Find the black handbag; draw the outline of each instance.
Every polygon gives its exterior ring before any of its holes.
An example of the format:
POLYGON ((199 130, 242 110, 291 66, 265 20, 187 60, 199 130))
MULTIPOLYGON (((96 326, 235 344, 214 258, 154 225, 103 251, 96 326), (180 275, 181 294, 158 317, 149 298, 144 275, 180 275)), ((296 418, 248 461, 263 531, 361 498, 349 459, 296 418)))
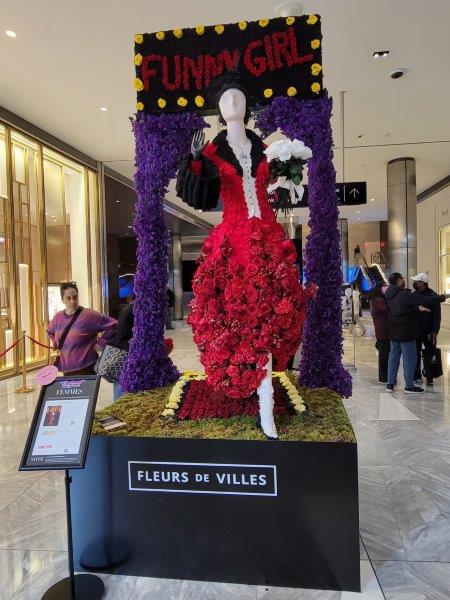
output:
POLYGON ((128 354, 128 351, 107 344, 94 367, 95 372, 106 380, 111 383, 118 383, 122 369, 128 354))
POLYGON ((430 379, 437 379, 443 375, 441 351, 438 347, 433 347, 422 351, 423 355, 424 368, 425 376, 430 377, 430 379))

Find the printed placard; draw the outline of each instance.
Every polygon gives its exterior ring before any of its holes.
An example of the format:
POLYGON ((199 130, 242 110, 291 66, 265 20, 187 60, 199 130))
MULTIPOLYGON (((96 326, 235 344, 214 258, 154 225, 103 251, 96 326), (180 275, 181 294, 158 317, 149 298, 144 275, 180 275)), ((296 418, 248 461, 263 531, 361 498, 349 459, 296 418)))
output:
POLYGON ((129 490, 135 492, 167 492, 236 495, 269 496, 277 496, 277 469, 275 465, 259 465, 214 463, 163 462, 143 461, 129 461, 129 490))
POLYGON ((92 421, 98 392, 99 380, 96 376, 82 376, 78 377, 62 377, 43 387, 38 402, 21 463, 20 470, 80 468, 84 466, 92 421))

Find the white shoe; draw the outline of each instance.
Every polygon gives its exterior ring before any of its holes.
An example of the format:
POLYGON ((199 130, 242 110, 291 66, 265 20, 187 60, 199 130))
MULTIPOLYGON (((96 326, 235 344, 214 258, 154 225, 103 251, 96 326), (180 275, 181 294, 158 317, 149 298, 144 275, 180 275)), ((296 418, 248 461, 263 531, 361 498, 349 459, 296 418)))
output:
POLYGON ((274 394, 272 380, 272 362, 270 359, 267 365, 266 364, 267 373, 257 390, 259 403, 260 424, 263 431, 266 436, 271 439, 277 439, 278 437, 273 414, 274 400, 273 396, 274 394))
POLYGON ((277 439, 278 436, 274 420, 273 411, 274 402, 273 397, 273 393, 267 393, 267 390, 261 391, 259 387, 258 395, 259 401, 259 406, 260 424, 263 431, 266 436, 271 439, 277 439))

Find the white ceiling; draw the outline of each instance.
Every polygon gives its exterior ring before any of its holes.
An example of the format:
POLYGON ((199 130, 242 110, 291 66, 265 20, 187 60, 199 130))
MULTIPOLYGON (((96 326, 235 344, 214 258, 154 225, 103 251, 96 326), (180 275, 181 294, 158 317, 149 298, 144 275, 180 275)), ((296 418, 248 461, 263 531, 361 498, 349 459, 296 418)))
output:
MULTIPOLYGON (((134 112, 135 94, 133 87, 133 37, 136 32, 151 31, 254 19, 273 16, 278 0, 212 2, 208 0, 166 0, 159 5, 148 0, 79 0, 75 3, 58 0, 27 1, 3 0, 0 18, 0 104, 130 178, 133 173, 133 141, 128 117, 134 112), (13 29, 18 35, 13 40, 3 33, 13 29), (108 106, 108 113, 99 112, 100 106, 108 106)), ((342 215, 354 219, 377 220, 386 218, 386 163, 393 158, 411 156, 417 159, 417 189, 419 193, 450 173, 450 37, 447 32, 450 19, 450 0, 299 0, 304 13, 316 12, 322 16, 324 77, 326 86, 335 99, 334 142, 339 147, 339 92, 345 89, 346 181, 367 180, 369 198, 375 198, 357 214, 355 207, 342 208, 342 215), (408 75, 394 82, 388 75, 395 67, 405 67, 408 75), (388 59, 372 59, 373 50, 391 50, 388 59)), ((336 148, 336 168, 340 179, 340 154, 336 148)), ((298 212, 302 221, 306 221, 307 210, 298 212)), ((170 201, 177 201, 170 192, 170 201)))

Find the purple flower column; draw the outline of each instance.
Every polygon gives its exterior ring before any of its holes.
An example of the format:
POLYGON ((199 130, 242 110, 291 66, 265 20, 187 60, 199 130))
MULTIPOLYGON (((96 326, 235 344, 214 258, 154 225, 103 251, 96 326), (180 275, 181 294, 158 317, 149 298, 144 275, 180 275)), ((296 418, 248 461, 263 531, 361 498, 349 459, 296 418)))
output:
POLYGON ((134 227, 138 239, 137 258, 137 268, 135 279, 134 329, 128 357, 122 372, 120 383, 123 390, 135 392, 160 387, 174 382, 178 377, 178 371, 167 354, 164 341, 164 329, 167 306, 168 250, 169 236, 163 219, 163 202, 170 180, 174 177, 182 157, 187 154, 192 136, 196 130, 205 126, 204 120, 195 113, 150 115, 140 114, 133 123, 136 145, 136 163, 135 186, 137 198, 134 227))
POLYGON ((308 280, 319 285, 318 297, 310 304, 304 328, 300 376, 300 383, 312 388, 327 387, 336 391, 344 397, 351 395, 352 387, 351 376, 342 366, 343 345, 340 295, 342 280, 339 232, 337 227, 338 213, 335 189, 335 172, 333 164, 331 119, 332 99, 325 96, 316 100, 301 101, 293 98, 277 97, 257 118, 257 125, 266 137, 279 128, 288 138, 301 140, 312 149, 313 156, 308 162, 308 182, 310 217, 309 224, 310 230, 305 249, 305 266, 308 280))

